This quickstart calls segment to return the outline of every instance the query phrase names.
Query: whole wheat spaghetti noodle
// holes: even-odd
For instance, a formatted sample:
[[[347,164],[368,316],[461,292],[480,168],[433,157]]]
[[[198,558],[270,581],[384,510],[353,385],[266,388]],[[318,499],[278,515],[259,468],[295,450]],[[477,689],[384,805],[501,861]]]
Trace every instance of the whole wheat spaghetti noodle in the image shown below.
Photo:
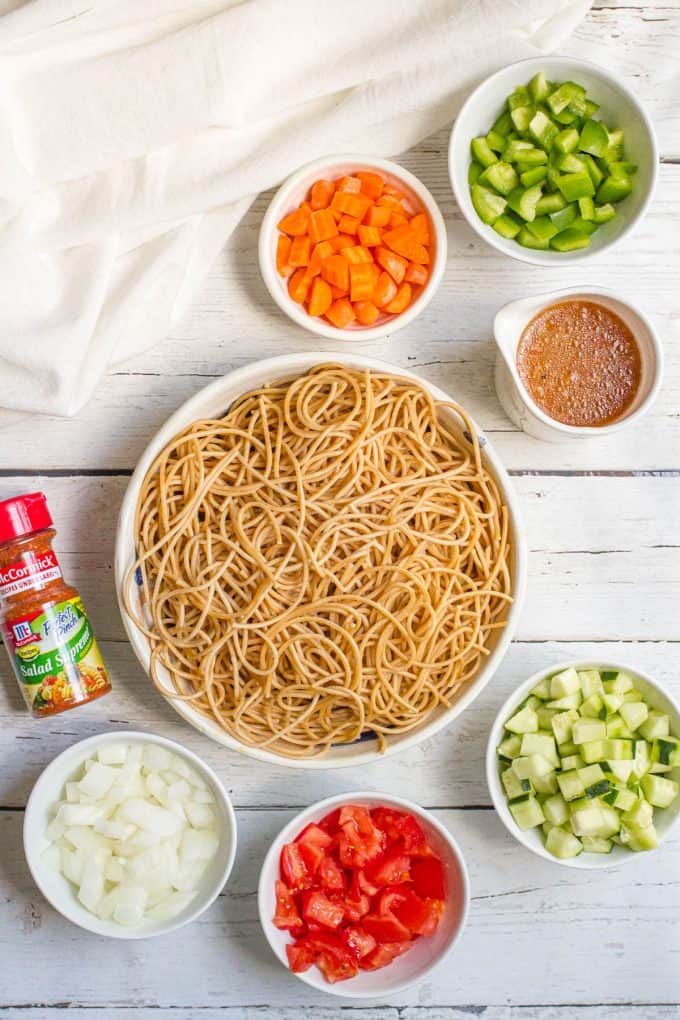
[[[462,686],[474,678],[512,599],[507,515],[494,480],[483,465],[476,436],[464,411],[456,405],[439,405],[415,380],[324,364],[290,381],[265,386],[238,399],[222,419],[194,422],[168,444],[149,469],[141,488],[136,517],[137,556],[125,584],[126,609],[151,641],[151,677],[165,696],[187,700],[240,742],[296,758],[322,755],[333,744],[351,742],[371,730],[384,748],[385,737],[418,727],[438,706],[449,706]],[[142,611],[132,609],[131,589],[137,567],[142,579]],[[458,440],[453,417],[469,439]]]

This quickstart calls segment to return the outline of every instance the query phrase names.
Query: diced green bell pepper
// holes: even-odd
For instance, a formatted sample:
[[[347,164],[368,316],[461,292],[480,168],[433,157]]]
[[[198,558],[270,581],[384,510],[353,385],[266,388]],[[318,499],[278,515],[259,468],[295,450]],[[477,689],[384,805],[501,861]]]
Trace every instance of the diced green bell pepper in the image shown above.
[[[532,106],[520,106],[515,108],[511,112],[511,117],[516,130],[521,134],[524,134],[528,131],[530,123],[535,113],[535,108]]]
[[[584,169],[579,173],[562,174],[558,180],[557,185],[564,198],[569,202],[576,201],[580,198],[586,196],[591,196],[595,194],[595,188],[588,172]],[[606,198],[602,200],[607,201],[610,199]]]
[[[609,136],[606,127],[601,121],[597,121],[590,119],[586,119],[583,125],[580,136],[579,145],[579,149],[592,155],[597,157],[601,157],[607,149],[609,144]]]
[[[563,209],[567,206],[566,201],[558,191],[554,193],[542,196],[536,207],[536,212],[539,216],[553,213]]]
[[[583,219],[589,221],[594,221],[595,217],[595,204],[592,197],[588,196],[584,196],[578,200],[580,214]]]
[[[579,156],[574,153],[568,153],[560,156],[557,160],[555,165],[563,173],[581,173],[585,168],[584,163]]]
[[[590,243],[590,239],[589,235],[571,227],[569,227],[552,238],[549,245],[555,250],[561,252],[568,252],[589,247]]]
[[[623,174],[619,176],[609,176],[599,186],[596,197],[598,204],[615,203],[620,201],[625,198],[631,193],[633,185],[632,179],[628,176]]]
[[[593,157],[587,153],[583,153],[580,158],[585,165],[593,183],[596,188],[603,179],[604,178],[604,174]]]
[[[560,114],[569,106],[574,106],[579,99],[585,105],[586,93],[582,86],[570,81],[566,81],[548,96],[546,101],[553,114]]]
[[[537,110],[534,114],[529,124],[529,133],[536,141],[540,145],[545,149],[549,149],[559,130],[550,118],[541,110]]]
[[[486,168],[481,176],[480,183],[485,185],[489,185],[497,192],[502,195],[507,196],[519,183],[519,179],[514,167],[510,163],[498,162]]]
[[[502,135],[506,137],[512,131],[513,127],[512,120],[509,111],[505,110],[494,122],[491,129],[494,133]]]
[[[511,112],[515,109],[524,106],[528,106],[530,103],[530,95],[527,87],[523,86],[517,86],[512,94],[508,96],[507,103],[508,108]]]
[[[544,72],[540,71],[530,81],[528,87],[531,98],[535,104],[545,101],[549,95],[551,90],[549,82],[547,80]]]
[[[508,204],[511,209],[517,213],[526,221],[532,221],[536,216],[535,208],[542,195],[542,189],[540,183],[527,189],[517,188],[508,196]]]
[[[550,246],[550,241],[546,239],[540,239],[533,235],[528,229],[528,227],[523,227],[520,231],[516,238],[517,242],[524,247],[540,250],[548,250]]]
[[[472,160],[468,168],[468,183],[471,187],[478,181],[480,176],[484,172],[484,167],[475,160]]]
[[[527,170],[521,173],[519,178],[523,187],[529,187],[540,182],[546,178],[547,174],[547,166],[543,165],[540,165]]]
[[[521,150],[517,161],[525,165],[523,169],[527,169],[531,166],[542,165],[548,163],[548,154],[542,149],[535,147]]]
[[[557,114],[553,114],[554,118],[559,124],[566,125],[571,125],[576,123],[579,119],[579,115],[568,108]]]
[[[595,205],[593,221],[598,224],[602,224],[607,222],[616,217],[616,212],[612,204],[606,204],[604,205]]]
[[[488,189],[477,183],[472,187],[471,196],[473,206],[484,223],[491,224],[504,212],[507,202],[505,198]]]
[[[540,240],[544,240],[548,241],[558,233],[558,229],[548,216],[539,216],[527,224],[527,228],[534,236]]]
[[[591,221],[585,219],[581,216],[578,216],[569,226],[589,236],[596,232],[598,225]]]
[[[551,220],[557,227],[559,231],[563,231],[573,223],[578,217],[578,206],[575,201],[561,209],[549,214]]]
[[[600,109],[600,105],[592,100],[586,99],[584,114],[584,116],[588,118],[592,118],[595,113]]]
[[[530,142],[520,139],[513,139],[508,141],[506,146],[502,153],[502,157],[505,162],[516,162],[522,159],[525,151],[533,150],[534,146]]]
[[[614,161],[608,164],[608,173],[613,176],[630,175],[635,174],[638,169],[637,165],[629,161]]]
[[[565,128],[556,135],[553,142],[553,147],[558,151],[564,154],[573,152],[578,148],[579,140],[579,132],[574,128]]]
[[[486,134],[486,141],[490,149],[498,154],[500,154],[504,148],[507,142],[505,136],[499,134],[491,130]]]
[[[501,236],[507,239],[511,239],[517,236],[522,228],[520,223],[510,214],[504,212],[493,224],[493,229]]]
[[[498,161],[498,158],[489,146],[485,137],[481,136],[472,140],[471,145],[471,150],[473,158],[477,160],[483,167],[487,167]]]

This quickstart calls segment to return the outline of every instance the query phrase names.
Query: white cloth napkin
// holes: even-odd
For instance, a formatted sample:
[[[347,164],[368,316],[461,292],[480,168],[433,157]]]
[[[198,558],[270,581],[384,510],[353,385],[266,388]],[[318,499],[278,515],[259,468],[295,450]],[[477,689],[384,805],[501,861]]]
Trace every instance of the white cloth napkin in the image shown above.
[[[453,118],[467,92],[489,72],[509,62],[555,49],[586,13],[588,0],[185,0],[35,0],[0,0],[0,186],[0,398],[8,408],[72,415],[87,401],[107,367],[162,340],[186,309],[211,263],[256,194],[280,181],[301,164],[324,154],[353,150],[382,155],[398,154]]]

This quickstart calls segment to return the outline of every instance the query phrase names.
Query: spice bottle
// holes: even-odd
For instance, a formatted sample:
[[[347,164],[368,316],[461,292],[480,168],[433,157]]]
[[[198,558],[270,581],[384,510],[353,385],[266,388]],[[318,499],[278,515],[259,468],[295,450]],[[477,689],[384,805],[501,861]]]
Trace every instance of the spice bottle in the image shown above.
[[[34,716],[52,715],[76,707],[108,692],[112,687],[78,591],[64,581],[58,560],[52,548],[52,541],[56,533],[44,494],[37,492],[0,502],[0,627],[6,648],[26,701]]]

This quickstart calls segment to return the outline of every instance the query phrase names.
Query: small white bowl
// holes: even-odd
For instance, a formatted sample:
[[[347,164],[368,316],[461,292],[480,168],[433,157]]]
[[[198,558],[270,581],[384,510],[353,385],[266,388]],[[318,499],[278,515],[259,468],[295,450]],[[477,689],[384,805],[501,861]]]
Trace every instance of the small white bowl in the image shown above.
[[[446,227],[441,213],[432,195],[419,179],[394,162],[370,156],[352,154],[322,158],[307,164],[293,174],[279,189],[267,209],[260,228],[258,252],[260,269],[267,289],[279,307],[296,323],[312,333],[333,340],[360,342],[372,341],[393,333],[410,323],[422,312],[437,290],[445,268],[447,249]],[[324,319],[308,315],[304,307],[293,301],[288,293],[287,282],[276,270],[276,247],[280,233],[276,226],[283,217],[298,207],[305,199],[312,184],[323,178],[334,180],[362,170],[372,170],[381,174],[389,184],[399,188],[413,203],[428,214],[434,234],[432,259],[429,278],[421,293],[405,311],[397,315],[382,314],[373,326],[351,324],[343,329],[336,328]]]
[[[499,401],[511,421],[529,435],[545,441],[560,442],[576,439],[597,438],[609,435],[627,427],[647,413],[656,399],[663,377],[664,358],[663,349],[654,325],[641,310],[609,290],[596,287],[575,287],[537,295],[507,303],[497,314],[494,321],[494,333],[498,349],[495,372],[495,383]],[[518,371],[516,356],[522,333],[531,320],[543,310],[566,300],[584,300],[600,304],[614,313],[628,326],[637,342],[641,358],[641,377],[637,393],[631,405],[620,418],[609,424],[601,426],[572,426],[553,419],[537,405],[524,385]]]
[[[489,736],[486,755],[486,776],[488,786],[495,809],[508,831],[523,845],[537,855],[555,864],[582,870],[606,869],[645,858],[650,851],[640,853],[615,845],[609,854],[582,853],[573,859],[558,859],[546,851],[539,826],[522,832],[509,811],[506,795],[501,782],[497,751],[503,732],[505,723],[515,712],[534,686],[544,678],[572,666],[578,670],[593,669],[629,672],[635,679],[635,683],[651,707],[668,714],[671,720],[671,732],[676,735],[680,734],[680,706],[666,690],[639,669],[620,663],[590,661],[565,661],[539,671],[518,687],[505,702],[494,719]],[[661,843],[680,818],[680,797],[667,809],[654,808],[654,824]],[[680,767],[663,775],[680,781]]]
[[[319,821],[336,807],[353,804],[369,807],[385,806],[413,814],[420,824],[430,845],[444,865],[447,889],[446,907],[434,936],[419,938],[411,949],[384,968],[374,971],[361,971],[355,977],[332,984],[326,981],[321,971],[315,966],[294,976],[315,989],[346,998],[365,999],[395,994],[422,980],[449,953],[465,927],[469,906],[469,878],[463,856],[454,838],[430,812],[405,799],[376,793],[349,792],[322,800],[302,811],[287,824],[273,841],[262,866],[258,888],[258,907],[261,925],[273,951],[283,965],[290,973],[285,947],[292,940],[288,932],[279,930],[273,923],[275,908],[275,883],[279,876],[279,859],[283,845],[295,839],[308,823]]]
[[[449,145],[449,172],[456,201],[468,223],[481,237],[495,248],[520,261],[543,266],[562,266],[598,255],[622,239],[645,214],[652,198],[658,171],[658,150],[652,122],[634,94],[612,73],[597,65],[572,58],[547,56],[519,61],[500,70],[482,82],[467,99],[454,123]],[[491,226],[483,223],[472,204],[467,176],[470,159],[470,144],[473,138],[486,134],[502,111],[507,96],[519,85],[526,85],[533,75],[543,70],[549,80],[561,82],[572,80],[583,86],[600,107],[595,116],[609,126],[623,129],[627,159],[638,165],[632,194],[616,205],[617,217],[601,226],[593,236],[590,248],[564,253],[523,248],[514,240],[502,238]]]
[[[74,924],[98,935],[127,940],[145,938],[168,933],[194,920],[210,906],[217,897],[228,878],[234,862],[236,850],[236,818],[229,798],[216,774],[195,754],[175,742],[151,733],[121,730],[92,736],[73,745],[58,756],[46,767],[34,785],[26,807],[23,832],[24,851],[30,872],[41,893],[55,909]],[[56,801],[62,799],[65,783],[75,778],[84,762],[102,746],[123,742],[128,744],[149,743],[160,745],[183,758],[196,769],[213,793],[218,817],[219,843],[217,852],[204,873],[196,897],[186,909],[171,920],[162,921],[145,918],[141,925],[128,928],[110,920],[101,920],[87,910],[78,900],[73,885],[62,875],[52,870],[43,863],[40,855],[49,844],[44,834],[51,817],[51,810]]]

